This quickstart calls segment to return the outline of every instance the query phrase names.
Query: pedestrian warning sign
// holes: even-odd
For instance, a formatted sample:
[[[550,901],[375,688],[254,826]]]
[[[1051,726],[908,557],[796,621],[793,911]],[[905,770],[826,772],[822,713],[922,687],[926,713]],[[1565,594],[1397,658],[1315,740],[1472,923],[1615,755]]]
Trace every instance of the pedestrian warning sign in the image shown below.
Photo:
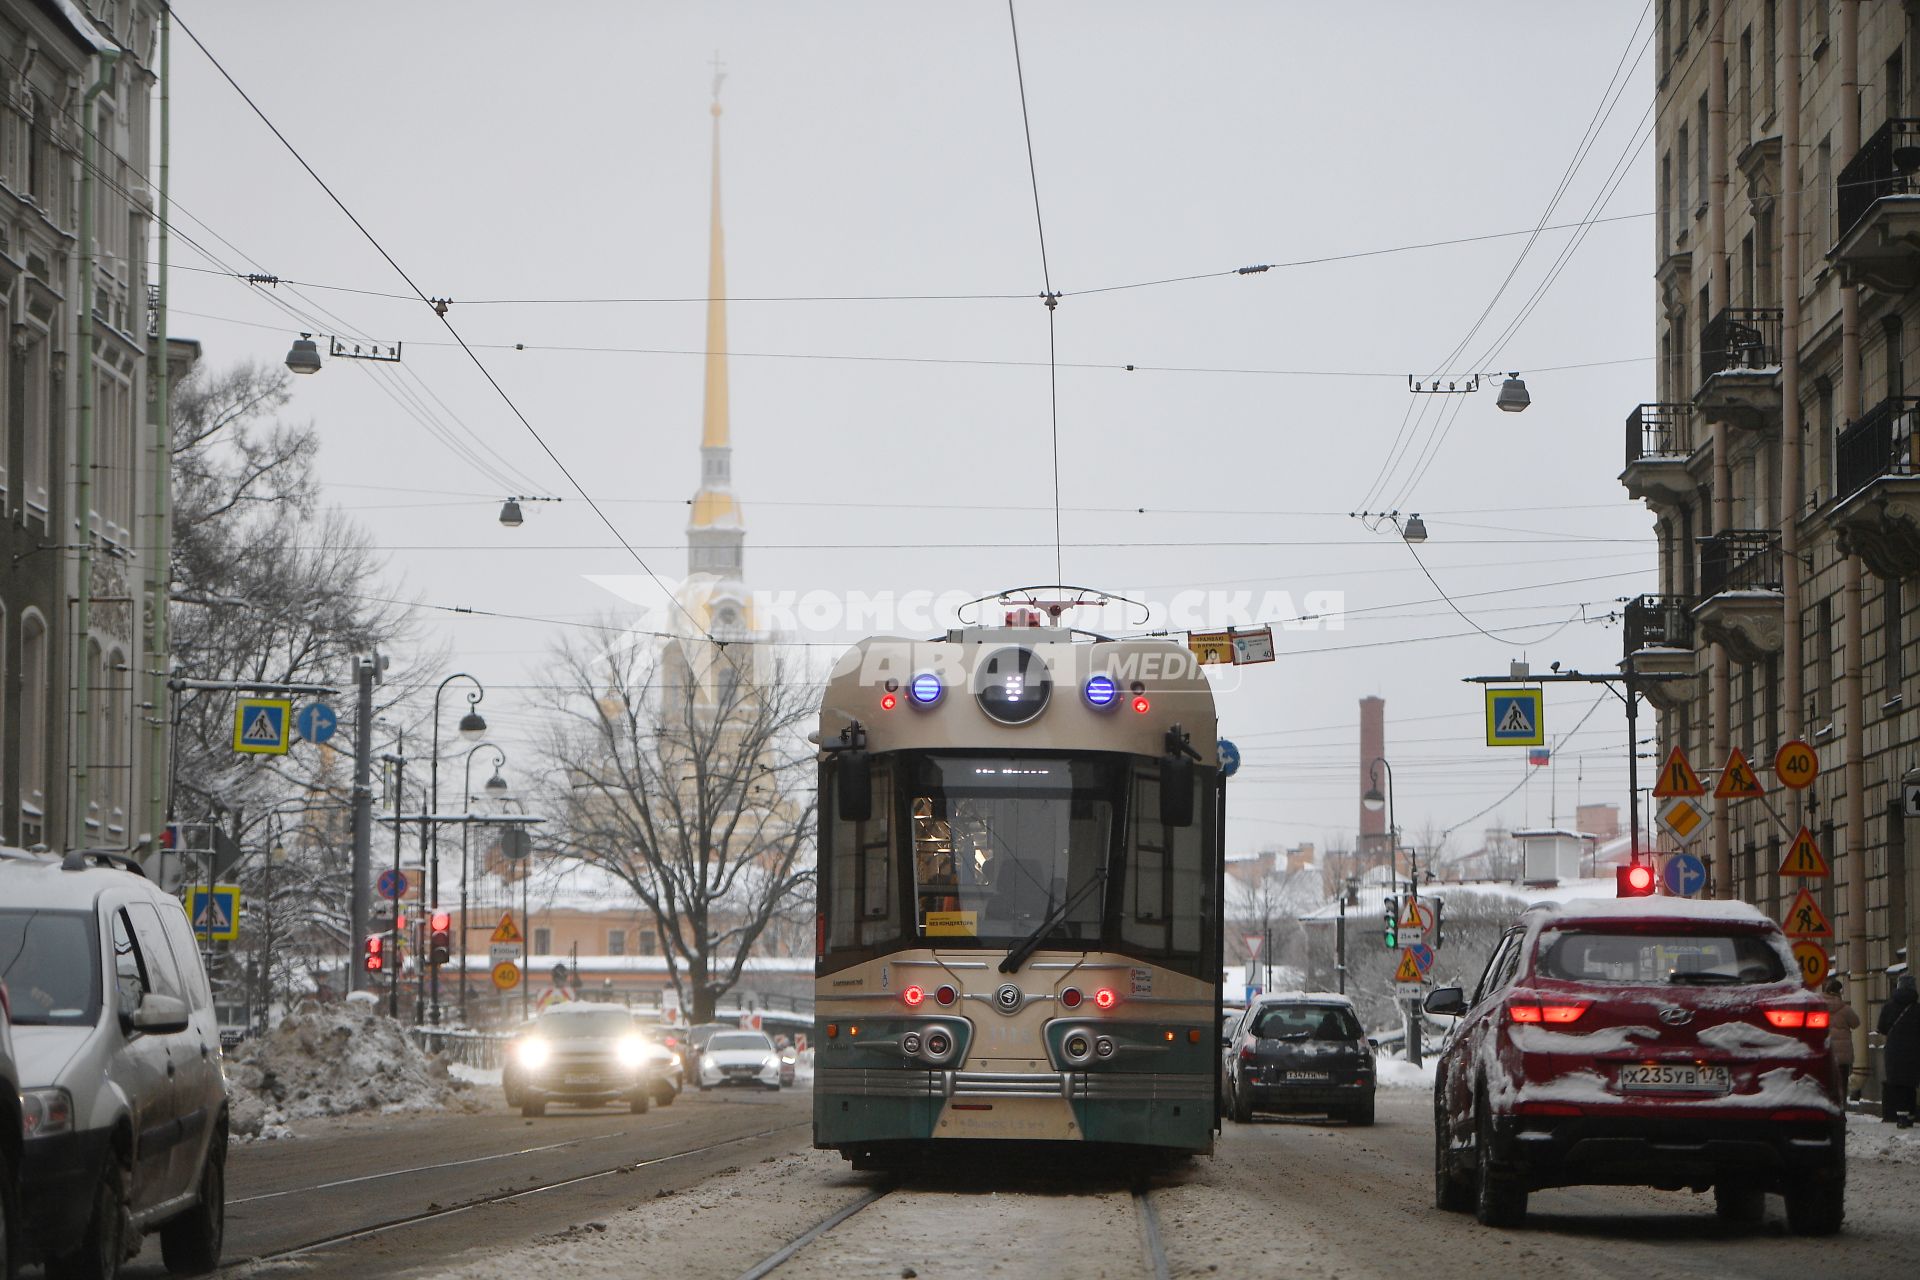
[[[195,935],[203,939],[237,941],[241,896],[239,885],[201,885],[189,886],[186,907]]]
[[[1764,795],[1764,790],[1755,772],[1742,751],[1738,747],[1733,748],[1713,794],[1718,799],[1756,798]]]
[[[1652,792],[1654,798],[1687,797],[1700,797],[1706,794],[1705,788],[1692,768],[1682,748],[1674,746],[1661,770]]]
[[[254,754],[288,754],[291,719],[291,701],[287,699],[259,698],[240,698],[235,709],[233,748],[236,752]]]
[[[1513,688],[1490,688],[1485,691],[1486,723],[1486,740],[1488,746],[1544,746],[1543,692],[1537,689]]]
[[[1801,888],[1782,921],[1782,927],[1785,934],[1791,938],[1831,937],[1833,933],[1830,921],[1808,890]]]
[[[1411,947],[1403,948],[1400,961],[1395,976],[1396,983],[1417,983],[1421,981],[1421,970]]]
[[[489,940],[494,943],[523,943],[523,936],[516,924],[510,911],[504,913]]]
[[[1809,828],[1802,826],[1778,871],[1782,877],[1812,878],[1824,878],[1831,876],[1831,867],[1817,846]]]

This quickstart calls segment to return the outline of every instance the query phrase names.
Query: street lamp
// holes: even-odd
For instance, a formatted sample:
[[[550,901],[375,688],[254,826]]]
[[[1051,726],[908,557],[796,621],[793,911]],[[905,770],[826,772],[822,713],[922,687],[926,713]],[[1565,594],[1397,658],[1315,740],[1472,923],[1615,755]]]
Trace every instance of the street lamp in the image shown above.
[[[1420,544],[1425,542],[1428,536],[1427,529],[1418,513],[1413,513],[1408,518],[1401,531],[1403,540],[1410,544]]]
[[[1530,395],[1524,381],[1517,371],[1510,373],[1504,381],[1496,398],[1496,407],[1505,412],[1516,413],[1524,411],[1530,404]]]
[[[1398,830],[1393,808],[1393,783],[1390,763],[1383,757],[1375,757],[1370,766],[1370,786],[1362,797],[1362,803],[1370,811],[1377,812],[1383,807],[1387,809],[1389,828],[1389,884],[1397,868]],[[1420,1067],[1422,1054],[1420,1016],[1415,1006],[1402,1002],[1406,1015],[1405,1028],[1407,1061],[1411,1066]],[[1414,856],[1410,849],[1409,853],[1408,902],[1417,900],[1417,873]],[[1384,795],[1381,783],[1381,774],[1385,775]]]
[[[505,527],[516,528],[524,524],[524,517],[521,508],[517,499],[509,498],[503,504],[499,517],[499,523]]]
[[[468,1024],[469,971],[468,964],[469,898],[468,894],[469,872],[470,822],[462,822],[460,897],[461,961],[459,995],[462,1026]],[[469,749],[466,754],[463,778],[463,806],[470,805],[472,797],[471,772],[473,756],[481,750],[491,750],[495,753],[494,774],[484,785],[486,792],[495,799],[505,798],[511,788],[500,771],[507,759],[505,751],[492,743],[482,742]]]
[[[303,333],[293,343],[285,360],[286,367],[296,374],[310,375],[319,371],[322,365],[316,344],[309,333]]]
[[[459,722],[458,731],[462,740],[476,744],[487,732],[487,723],[476,709],[485,696],[485,688],[477,678],[468,673],[458,672],[446,678],[437,686],[433,703],[432,745],[427,813],[422,818],[422,843],[427,862],[429,910],[439,909],[438,893],[437,824],[433,819],[438,812],[437,782],[440,753],[440,701],[448,685],[457,680],[468,680],[475,687],[466,695],[470,707]],[[439,970],[434,966],[431,981],[432,1021],[437,1025],[439,1018]]]

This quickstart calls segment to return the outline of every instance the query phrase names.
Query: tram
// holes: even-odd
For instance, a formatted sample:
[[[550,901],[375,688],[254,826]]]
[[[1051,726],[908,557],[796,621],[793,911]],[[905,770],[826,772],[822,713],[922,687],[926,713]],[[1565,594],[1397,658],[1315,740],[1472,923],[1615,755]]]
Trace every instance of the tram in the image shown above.
[[[824,690],[819,731],[820,805],[814,1100],[814,1146],[839,1151],[858,1168],[888,1168],[1001,1143],[1095,1144],[1138,1155],[1210,1153],[1216,1128],[1221,993],[1224,799],[1211,688],[1187,648],[1162,638],[1102,640],[1060,625],[1057,610],[1015,609],[1002,625],[962,628],[934,641],[879,636],[859,642],[837,664]]]

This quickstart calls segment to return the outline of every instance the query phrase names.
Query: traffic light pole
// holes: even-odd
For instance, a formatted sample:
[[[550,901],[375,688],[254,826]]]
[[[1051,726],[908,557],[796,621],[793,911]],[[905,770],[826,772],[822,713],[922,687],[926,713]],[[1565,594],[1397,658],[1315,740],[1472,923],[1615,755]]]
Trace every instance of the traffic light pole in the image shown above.
[[[371,855],[372,817],[372,794],[371,781],[374,687],[379,661],[377,655],[357,659],[358,679],[354,769],[352,793],[352,842],[350,888],[350,911],[352,947],[360,947],[369,931],[369,911],[372,888]],[[356,957],[350,965],[347,984],[349,991],[362,989],[369,981]]]

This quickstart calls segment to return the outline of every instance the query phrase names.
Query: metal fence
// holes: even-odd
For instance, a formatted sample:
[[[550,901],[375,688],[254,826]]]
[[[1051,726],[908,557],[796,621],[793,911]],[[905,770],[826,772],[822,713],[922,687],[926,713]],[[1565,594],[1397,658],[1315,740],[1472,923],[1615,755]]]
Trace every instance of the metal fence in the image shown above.
[[[1700,350],[1702,382],[1723,371],[1734,369],[1760,369],[1780,365],[1783,312],[1780,308],[1744,308],[1727,307],[1714,316],[1703,326]]]
[[[1685,428],[1690,405],[1669,403],[1645,403],[1637,406],[1626,418],[1626,460],[1628,464],[1651,458],[1684,458],[1688,451]]]
[[[1881,198],[1916,193],[1916,171],[1920,171],[1920,118],[1893,118],[1876,130],[1839,172],[1837,186],[1838,232],[1835,240],[1844,239]]]
[[[1751,590],[1780,590],[1782,582],[1782,559],[1778,533],[1767,530],[1731,530],[1699,540],[1701,595],[1707,597],[1728,591]]]
[[[1642,595],[1629,602],[1624,611],[1624,649],[1629,655],[1647,648],[1667,648],[1689,650],[1693,649],[1693,622],[1690,611],[1692,601],[1685,597],[1668,595]]]
[[[1914,455],[1916,414],[1920,409],[1920,397],[1895,396],[1882,401],[1846,427],[1836,439],[1837,497],[1849,497],[1883,475],[1915,475]]]

